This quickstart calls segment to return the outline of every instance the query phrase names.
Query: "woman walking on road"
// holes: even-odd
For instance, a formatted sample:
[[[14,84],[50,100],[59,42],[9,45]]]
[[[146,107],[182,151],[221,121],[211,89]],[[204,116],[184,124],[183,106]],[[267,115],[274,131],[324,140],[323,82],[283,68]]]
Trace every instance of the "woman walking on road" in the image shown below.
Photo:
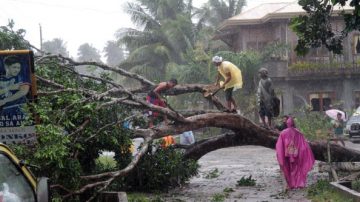
[[[293,119],[290,116],[287,121],[287,128],[281,132],[276,144],[276,153],[280,168],[286,180],[287,184],[287,190],[290,189],[302,188],[306,186],[306,182],[307,174],[312,168],[315,161],[313,154],[309,145],[303,135],[299,130],[295,128],[295,124]]]

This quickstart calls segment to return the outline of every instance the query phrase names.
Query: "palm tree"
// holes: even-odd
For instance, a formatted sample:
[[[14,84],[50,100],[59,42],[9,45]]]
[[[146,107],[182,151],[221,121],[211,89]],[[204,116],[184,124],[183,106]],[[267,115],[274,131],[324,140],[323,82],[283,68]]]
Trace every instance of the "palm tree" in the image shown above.
[[[131,69],[136,72],[144,75],[153,80],[157,80],[164,79],[167,65],[171,62],[179,64],[184,63],[184,54],[187,49],[192,49],[195,39],[195,32],[191,17],[192,1],[178,0],[136,0],[135,3],[127,3],[126,11],[130,14],[132,21],[142,30],[132,29],[122,29],[118,31],[116,35],[120,42],[126,45],[130,53],[125,64],[132,64]]]
[[[244,6],[246,6],[246,0],[226,0],[228,1],[222,0],[209,0],[198,12],[198,13],[200,17],[200,21],[204,23],[209,26],[216,27],[225,20],[234,16],[240,14]]]

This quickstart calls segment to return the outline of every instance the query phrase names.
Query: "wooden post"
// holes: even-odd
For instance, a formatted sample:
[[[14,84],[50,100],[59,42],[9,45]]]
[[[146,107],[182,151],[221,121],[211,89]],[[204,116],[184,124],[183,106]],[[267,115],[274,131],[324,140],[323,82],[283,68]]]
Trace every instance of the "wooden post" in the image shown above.
[[[329,138],[327,140],[327,148],[328,160],[328,164],[329,162],[331,172],[329,172],[329,178],[331,178],[331,177],[336,181],[338,181],[338,177],[336,172],[333,166],[332,167],[331,158],[330,144],[332,140],[333,139]]]

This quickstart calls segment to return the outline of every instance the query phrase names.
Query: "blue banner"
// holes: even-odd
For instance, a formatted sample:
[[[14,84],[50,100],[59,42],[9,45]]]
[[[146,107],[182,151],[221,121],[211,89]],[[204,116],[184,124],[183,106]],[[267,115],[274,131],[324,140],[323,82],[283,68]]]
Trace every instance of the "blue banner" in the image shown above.
[[[0,51],[0,142],[7,144],[18,143],[32,143],[35,139],[35,128],[32,116],[29,112],[29,108],[26,108],[27,104],[33,101],[36,96],[36,83],[34,73],[34,65],[33,52],[28,50],[17,50],[13,51]]]

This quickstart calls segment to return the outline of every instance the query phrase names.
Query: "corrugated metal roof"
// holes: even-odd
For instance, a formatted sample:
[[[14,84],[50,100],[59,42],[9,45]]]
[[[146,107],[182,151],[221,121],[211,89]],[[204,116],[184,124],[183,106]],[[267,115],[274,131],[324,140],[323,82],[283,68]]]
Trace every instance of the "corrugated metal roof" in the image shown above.
[[[232,21],[233,20],[247,20],[260,19],[264,17],[270,13],[273,13],[289,5],[289,3],[265,3],[267,4],[262,4],[246,11],[240,14],[228,19],[228,20]]]
[[[223,30],[229,27],[239,25],[243,25],[260,24],[265,22],[271,19],[284,19],[288,18],[293,17],[300,14],[305,14],[305,12],[296,0],[295,2],[270,3],[266,3],[245,11],[242,13],[226,20],[220,25],[219,30]],[[345,9],[346,10],[352,10],[353,8],[349,6],[346,6],[343,8],[339,6],[335,6],[333,10],[338,11]]]

